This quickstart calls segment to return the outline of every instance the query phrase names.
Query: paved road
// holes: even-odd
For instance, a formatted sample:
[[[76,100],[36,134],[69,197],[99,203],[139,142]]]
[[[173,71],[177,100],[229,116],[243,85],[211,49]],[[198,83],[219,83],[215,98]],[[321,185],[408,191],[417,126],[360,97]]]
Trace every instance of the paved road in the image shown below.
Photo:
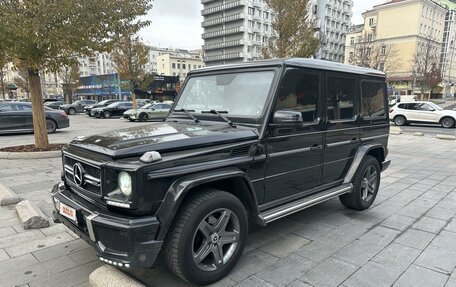
[[[374,206],[365,212],[357,212],[343,208],[337,199],[330,201],[276,222],[265,228],[261,228],[250,234],[247,249],[238,265],[228,277],[214,286],[373,286],[456,286],[456,155],[453,151],[455,141],[442,141],[429,137],[417,137],[404,134],[390,137],[390,156],[392,163],[389,169],[383,173],[380,191]],[[59,223],[48,228],[31,231],[24,230],[16,217],[13,207],[0,207],[0,286],[88,286],[88,275],[101,264],[97,259],[92,248]],[[60,158],[35,160],[0,160],[0,181],[25,198],[34,201],[48,216],[53,208],[48,189],[58,180],[61,169]],[[68,141],[79,132],[86,134],[101,132],[123,125],[133,124],[117,120],[86,120],[83,115],[73,118],[73,131],[56,140]],[[134,276],[149,286],[186,286],[162,267],[132,270]],[[34,139],[31,135],[0,138],[8,145]]]
[[[455,135],[456,135],[456,128],[446,129],[448,128],[443,128],[438,125],[415,124],[410,124],[410,125],[400,127],[403,132],[404,133],[408,134],[412,134],[416,132],[420,132],[424,133],[425,136],[430,136],[435,137],[436,134]],[[395,127],[394,123],[390,126]]]

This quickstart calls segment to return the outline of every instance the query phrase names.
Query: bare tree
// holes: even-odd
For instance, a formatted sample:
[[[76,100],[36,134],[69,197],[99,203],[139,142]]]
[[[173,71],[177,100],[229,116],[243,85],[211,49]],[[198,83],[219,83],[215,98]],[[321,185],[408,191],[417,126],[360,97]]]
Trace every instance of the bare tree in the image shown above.
[[[440,50],[438,45],[429,37],[423,42],[418,44],[417,50],[413,57],[412,62],[412,70],[411,72],[414,78],[412,92],[417,84],[421,92],[420,99],[424,101],[426,91],[432,92],[432,90],[437,84],[435,82],[436,80],[441,81],[441,78],[439,66],[439,54]]]
[[[6,100],[7,88],[5,83],[5,79],[6,69],[8,63],[8,59],[6,53],[0,49],[0,93],[1,93],[4,100]]]
[[[59,77],[61,78],[62,82],[65,101],[67,103],[71,104],[73,99],[73,94],[75,93],[78,86],[80,74],[79,73],[79,68],[77,64],[75,64],[68,66],[69,65],[64,66],[59,73]]]

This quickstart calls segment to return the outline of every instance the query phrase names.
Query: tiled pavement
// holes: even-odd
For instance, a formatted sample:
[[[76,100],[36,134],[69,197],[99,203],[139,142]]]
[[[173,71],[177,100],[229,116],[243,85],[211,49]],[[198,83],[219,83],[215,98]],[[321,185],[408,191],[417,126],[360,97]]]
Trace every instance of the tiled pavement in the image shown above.
[[[337,199],[324,203],[276,222],[265,228],[259,228],[249,235],[249,242],[245,253],[231,274],[214,286],[392,286],[456,286],[456,176],[455,141],[441,141],[433,138],[400,135],[390,137],[390,150],[391,166],[383,175],[381,187],[375,206],[365,212],[357,212],[343,208]],[[60,224],[53,224],[49,228],[24,232],[12,207],[0,207],[0,286],[87,286],[89,273],[100,265],[92,249]],[[35,202],[49,215],[51,208],[49,189],[58,179],[60,171],[60,159],[44,159],[40,160],[0,160],[0,181],[9,186],[20,195]],[[132,270],[132,274],[141,281],[150,286],[186,286],[183,282],[173,276],[161,266],[153,269]]]

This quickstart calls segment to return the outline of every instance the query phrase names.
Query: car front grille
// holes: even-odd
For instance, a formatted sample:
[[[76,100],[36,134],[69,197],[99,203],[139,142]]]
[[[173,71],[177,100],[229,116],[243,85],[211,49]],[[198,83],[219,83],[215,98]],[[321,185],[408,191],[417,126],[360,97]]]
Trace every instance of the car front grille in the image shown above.
[[[101,172],[100,168],[88,163],[80,161],[74,158],[64,155],[64,170],[66,179],[71,183],[79,188],[89,192],[97,195],[101,195]],[[75,165],[79,164],[82,169],[83,178],[82,183],[75,182],[75,178],[74,173]]]

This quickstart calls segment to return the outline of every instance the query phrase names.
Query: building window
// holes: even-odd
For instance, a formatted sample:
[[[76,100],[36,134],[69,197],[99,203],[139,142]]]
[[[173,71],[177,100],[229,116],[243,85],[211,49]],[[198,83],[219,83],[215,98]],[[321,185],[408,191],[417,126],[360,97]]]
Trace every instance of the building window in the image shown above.
[[[368,35],[368,40],[367,38],[368,42],[370,42],[372,41],[372,35],[370,32]]]
[[[250,28],[254,28],[254,23],[256,22],[252,21],[249,20],[248,23],[248,27]]]
[[[176,68],[176,64],[174,63],[172,63],[172,68],[175,69]]]
[[[383,63],[379,63],[379,70],[383,72],[385,67],[385,63],[381,62]]]
[[[182,68],[185,69],[186,69],[186,64],[182,64]]]
[[[269,31],[269,25],[265,24],[263,24],[264,31]]]
[[[178,70],[179,69],[181,68],[179,62],[177,65]]]
[[[248,10],[248,14],[253,16],[255,12],[255,9],[251,7],[249,7]]]
[[[350,44],[352,47],[355,43],[355,39],[356,38],[352,37],[350,39]]]
[[[386,53],[386,47],[384,44],[381,48],[381,55],[385,55]]]
[[[369,26],[373,26],[374,24],[374,18],[369,18]]]
[[[268,12],[264,12],[263,15],[264,19],[269,19],[269,13]]]

